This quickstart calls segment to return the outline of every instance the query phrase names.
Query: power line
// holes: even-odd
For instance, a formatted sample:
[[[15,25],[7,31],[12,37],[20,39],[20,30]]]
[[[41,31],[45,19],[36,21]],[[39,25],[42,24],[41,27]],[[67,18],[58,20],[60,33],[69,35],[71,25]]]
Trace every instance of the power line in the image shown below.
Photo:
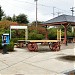
[[[42,4],[38,4],[38,5],[50,8],[51,7],[51,8],[55,7],[55,8],[66,12],[70,12],[69,11],[58,8],[54,6],[51,6],[46,5]],[[29,4],[36,5],[36,4],[30,2],[17,0],[13,0],[15,1],[24,2]]]
[[[49,8],[53,8],[53,13],[50,14],[53,14],[53,18],[56,14],[57,13],[59,17],[60,12],[58,12],[55,11],[55,9],[58,9],[58,11],[61,10],[62,13],[63,11],[64,15],[67,11],[67,13],[71,13],[69,11],[58,8],[59,7],[52,6],[48,5],[50,6],[42,4],[38,3],[38,6],[41,6]],[[31,2],[20,0],[14,0],[14,1],[22,3],[26,3],[30,4],[34,6],[36,6],[36,4]],[[29,9],[24,8],[25,10],[30,11]],[[48,14],[47,13],[47,15],[48,15]],[[64,11],[65,11],[65,12],[64,12]]]
[[[31,4],[34,5],[32,4],[36,5],[33,3],[25,1],[15,0],[14,1],[22,2],[25,3],[23,2],[30,4]]]

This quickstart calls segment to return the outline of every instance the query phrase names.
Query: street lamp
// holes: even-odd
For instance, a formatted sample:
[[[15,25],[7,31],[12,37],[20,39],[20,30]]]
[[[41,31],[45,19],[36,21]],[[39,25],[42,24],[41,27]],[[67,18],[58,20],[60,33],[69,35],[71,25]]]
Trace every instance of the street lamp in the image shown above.
[[[37,26],[37,1],[39,0],[34,0],[36,3],[36,28]]]

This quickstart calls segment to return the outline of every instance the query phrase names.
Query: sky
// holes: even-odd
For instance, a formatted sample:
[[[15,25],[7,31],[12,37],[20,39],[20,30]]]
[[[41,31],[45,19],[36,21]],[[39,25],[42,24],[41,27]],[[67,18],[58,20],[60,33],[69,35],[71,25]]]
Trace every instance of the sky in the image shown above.
[[[74,0],[38,0],[37,3],[37,17],[38,21],[46,21],[52,19],[54,17],[58,16],[58,12],[60,12],[59,16],[60,15],[64,14],[71,15],[72,15],[71,9],[69,9],[75,6],[75,4]],[[0,4],[2,8],[2,9],[6,15],[7,16],[11,16],[12,17],[15,13],[16,16],[20,14],[24,14],[28,16],[27,17],[30,23],[31,22],[36,20],[36,2],[33,0],[0,0]],[[53,16],[52,12],[53,14],[53,7],[54,9],[54,16]]]

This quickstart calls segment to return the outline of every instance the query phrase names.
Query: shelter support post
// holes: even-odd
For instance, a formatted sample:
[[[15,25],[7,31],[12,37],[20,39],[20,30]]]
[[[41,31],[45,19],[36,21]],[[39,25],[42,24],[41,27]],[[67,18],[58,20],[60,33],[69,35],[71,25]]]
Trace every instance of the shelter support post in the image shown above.
[[[48,35],[47,26],[46,24],[46,41],[48,39]]]
[[[10,40],[11,38],[11,26],[10,28]]]
[[[64,43],[67,47],[67,25],[64,25]]]
[[[29,39],[28,38],[28,30],[26,28],[25,33],[25,40]]]
[[[61,28],[59,31],[57,28],[57,40],[61,41]]]
[[[25,29],[25,40],[29,40],[28,39],[28,29]],[[27,45],[27,41],[26,42]]]
[[[74,31],[74,27],[72,27],[72,34]]]

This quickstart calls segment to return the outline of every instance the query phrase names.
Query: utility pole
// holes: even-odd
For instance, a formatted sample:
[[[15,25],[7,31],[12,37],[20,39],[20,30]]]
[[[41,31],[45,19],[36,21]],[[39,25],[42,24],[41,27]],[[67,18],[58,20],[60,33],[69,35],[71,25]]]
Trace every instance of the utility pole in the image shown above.
[[[0,22],[1,20],[1,5],[0,7]]]
[[[74,14],[74,9],[75,7],[71,7],[73,8],[70,8],[72,12],[72,17]]]
[[[36,3],[36,28],[37,26],[37,1],[39,0],[34,0]]]
[[[55,10],[54,12],[55,8],[54,6],[53,9],[53,14],[52,12],[53,15],[53,19],[55,15]]]

